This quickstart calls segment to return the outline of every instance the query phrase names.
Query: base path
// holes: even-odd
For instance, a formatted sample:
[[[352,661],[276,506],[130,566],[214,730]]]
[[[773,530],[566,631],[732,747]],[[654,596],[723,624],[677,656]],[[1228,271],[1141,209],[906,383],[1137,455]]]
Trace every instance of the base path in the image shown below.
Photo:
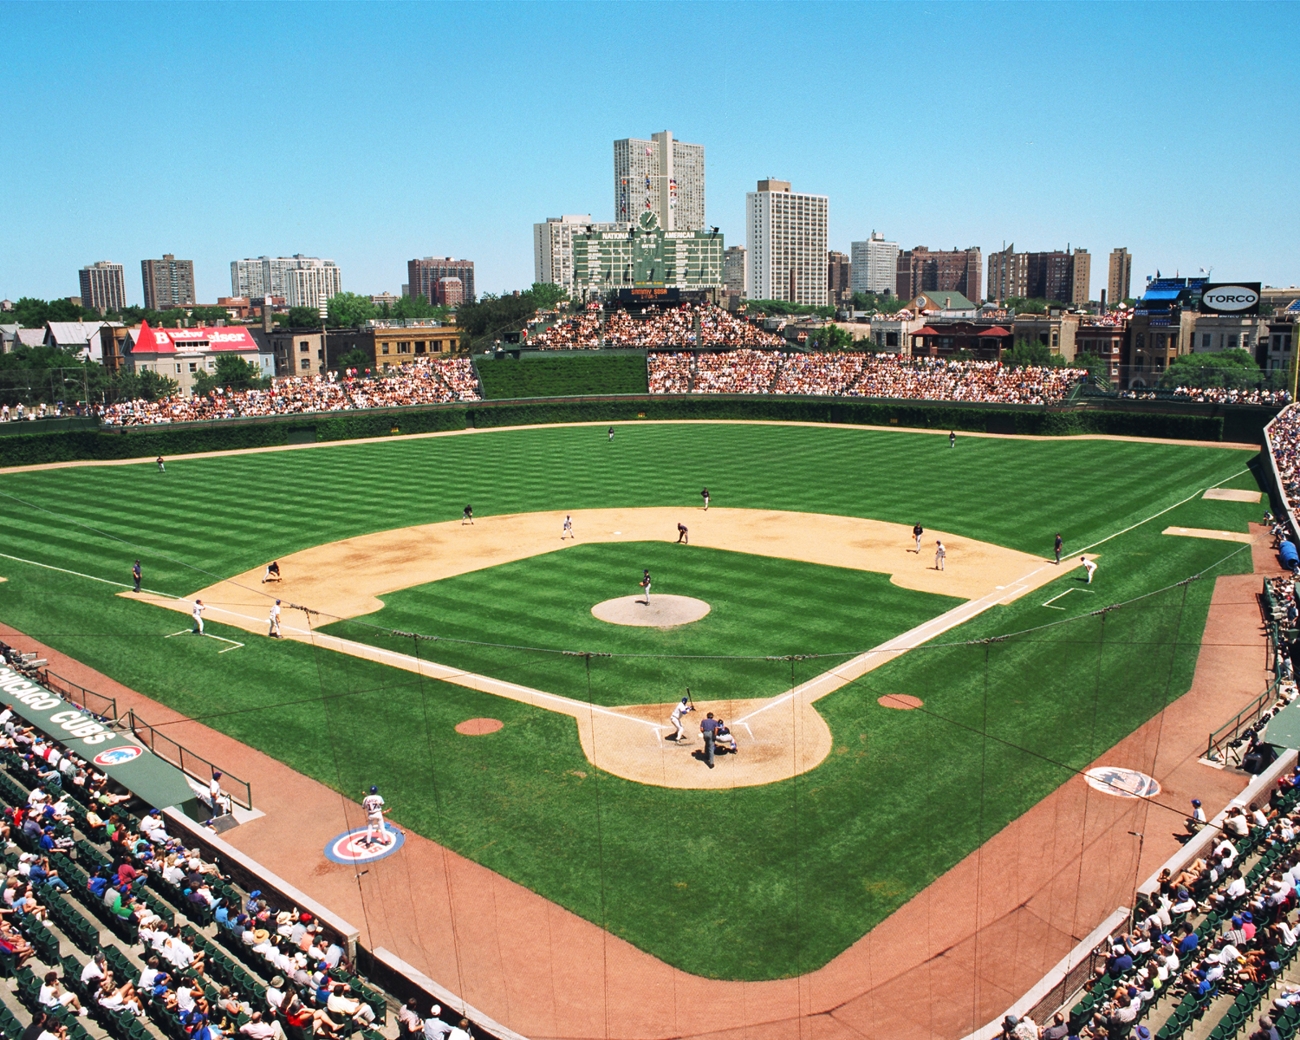
[[[667,742],[671,704],[604,707],[314,630],[321,625],[381,609],[382,594],[549,552],[565,551],[575,542],[559,542],[564,513],[519,514],[478,519],[473,525],[456,521],[375,533],[308,549],[278,559],[283,581],[262,584],[263,566],[179,599],[146,593],[120,593],[186,614],[197,597],[206,604],[206,618],[266,636],[268,606],[277,597],[321,613],[309,624],[302,613],[287,609],[282,614],[282,636],[572,716],[585,754],[593,764],[620,777],[655,786],[709,789],[759,785],[784,780],[817,767],[832,750],[832,734],[813,703],[879,666],[1002,603],[1008,603],[1080,565],[1076,556],[1058,565],[1021,552],[942,532],[927,532],[925,545],[941,538],[947,549],[946,570],[934,570],[932,552],[916,554],[910,526],[851,517],[761,510],[653,508],[581,511],[571,514],[578,542],[675,541],[677,520],[689,518],[693,545],[890,574],[894,585],[966,599],[964,603],[773,698],[698,702],[699,715],[688,719],[691,741]],[[729,721],[742,753],[720,759],[715,769],[702,768],[694,754],[701,746],[697,723],[708,710]]]
[[[710,980],[681,972],[507,879],[413,833],[398,853],[368,867],[365,874],[325,860],[318,850],[339,833],[365,824],[361,807],[268,757],[136,693],[39,643],[0,625],[0,639],[49,659],[52,670],[134,709],[181,743],[251,781],[264,816],[224,834],[224,838],[361,928],[366,948],[385,947],[530,1040],[788,1040],[956,1040],[1001,1014],[1117,906],[1128,905],[1134,888],[1179,848],[1172,834],[1182,829],[1182,805],[1199,796],[1212,816],[1247,784],[1248,776],[1199,764],[1206,734],[1253,700],[1267,683],[1265,643],[1257,600],[1259,575],[1217,579],[1192,689],[1155,718],[1089,763],[1142,770],[1162,783],[1161,804],[1100,794],[1076,775],[822,968],[796,979],[746,983]],[[1264,533],[1254,527],[1257,569],[1280,574]]]

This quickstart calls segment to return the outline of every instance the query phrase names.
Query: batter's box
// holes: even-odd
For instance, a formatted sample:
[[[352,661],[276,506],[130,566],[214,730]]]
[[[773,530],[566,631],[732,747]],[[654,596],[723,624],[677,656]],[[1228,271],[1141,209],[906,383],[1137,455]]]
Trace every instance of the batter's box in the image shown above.
[[[1078,588],[1068,588],[1063,592],[1051,598],[1041,605],[1050,609],[1064,610],[1068,608],[1054,605],[1056,601],[1068,595],[1073,592],[1088,594],[1095,594],[1094,590],[1090,590]]]

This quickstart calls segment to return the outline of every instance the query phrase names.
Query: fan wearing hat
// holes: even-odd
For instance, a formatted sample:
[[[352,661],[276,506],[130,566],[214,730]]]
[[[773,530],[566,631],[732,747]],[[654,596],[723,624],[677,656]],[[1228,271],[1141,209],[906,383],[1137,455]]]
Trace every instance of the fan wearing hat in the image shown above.
[[[445,1040],[451,1030],[450,1026],[441,1020],[442,1007],[435,1002],[431,1007],[430,1016],[424,1020],[423,1029],[424,1040]]]
[[[1199,799],[1193,798],[1191,802],[1193,808],[1190,816],[1185,819],[1186,836],[1178,836],[1182,841],[1200,831],[1208,822],[1206,814]]]

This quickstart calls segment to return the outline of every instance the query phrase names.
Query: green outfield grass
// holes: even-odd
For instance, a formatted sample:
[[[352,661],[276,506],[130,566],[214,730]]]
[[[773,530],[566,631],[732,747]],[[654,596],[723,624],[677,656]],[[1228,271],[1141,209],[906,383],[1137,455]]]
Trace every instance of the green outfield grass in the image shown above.
[[[324,631],[406,653],[413,651],[411,640],[390,633],[425,631],[435,619],[439,635],[447,639],[419,651],[443,663],[567,696],[612,706],[674,701],[688,685],[699,699],[776,695],[788,688],[789,675],[768,663],[727,659],[802,654],[840,654],[874,646],[960,604],[964,601],[893,586],[888,575],[667,543],[579,544],[544,555],[436,582],[385,596],[385,609],[360,619],[334,623]],[[688,595],[709,602],[712,611],[698,622],[668,630],[610,625],[591,616],[592,604],[635,593],[637,580],[646,567],[654,574],[654,594]],[[481,640],[557,650],[579,648],[596,653],[624,655],[692,655],[690,659],[623,655],[598,663],[589,685],[585,668],[571,657],[481,644]]]
[[[171,462],[164,476],[150,466],[90,467],[8,475],[0,487],[0,552],[48,567],[0,558],[0,618],[182,712],[191,714],[352,796],[381,782],[399,823],[440,841],[686,970],[719,978],[760,979],[803,973],[826,963],[945,870],[1188,687],[1215,574],[1249,570],[1250,556],[1233,544],[1159,535],[1167,524],[1242,530],[1264,507],[1199,499],[1209,484],[1254,488],[1249,453],[1147,443],[961,438],[953,451],[944,438],[901,432],[737,425],[621,426],[610,445],[602,427],[551,428]],[[1071,594],[1060,612],[1041,603],[1078,582],[1073,575],[947,634],[941,647],[914,651],[818,702],[835,738],[833,754],[812,773],[767,787],[711,792],[648,788],[599,772],[584,759],[571,719],[300,644],[249,639],[243,649],[217,657],[212,641],[160,638],[177,627],[176,615],[114,595],[119,589],[80,574],[123,583],[140,555],[148,587],[180,595],[298,549],[366,532],[457,517],[466,501],[480,514],[622,506],[694,505],[704,483],[718,505],[838,513],[929,526],[1045,555],[1058,528],[1071,550],[1140,524],[1101,545],[1093,597]],[[944,605],[851,575],[858,601],[826,593],[839,570],[810,567],[819,585],[782,624],[748,589],[758,573],[796,582],[799,565],[694,549],[670,558],[716,589],[720,642],[761,649],[770,630],[776,656],[860,634],[863,649]],[[509,624],[545,647],[591,637],[585,620],[553,613],[572,585],[618,579],[613,594],[628,594],[619,546],[578,547],[558,553],[553,589],[511,593]],[[394,595],[383,613],[437,635],[470,623],[450,609],[455,596],[490,614],[511,571],[505,567]],[[813,677],[825,662],[755,663],[745,681],[774,689]],[[1102,620],[1089,611],[1153,591],[1217,564],[1211,577],[1129,605]],[[455,722],[487,714],[506,723],[490,737],[458,737]],[[920,695],[926,710],[897,713],[875,704],[886,691]],[[593,696],[620,683],[607,658],[592,660]],[[665,661],[666,686],[706,671]],[[606,640],[676,638],[674,633],[601,634]],[[1004,642],[963,642],[1032,628]],[[429,643],[420,650],[441,657],[451,644]],[[539,676],[552,664],[517,666]],[[746,578],[727,589],[728,569]]]

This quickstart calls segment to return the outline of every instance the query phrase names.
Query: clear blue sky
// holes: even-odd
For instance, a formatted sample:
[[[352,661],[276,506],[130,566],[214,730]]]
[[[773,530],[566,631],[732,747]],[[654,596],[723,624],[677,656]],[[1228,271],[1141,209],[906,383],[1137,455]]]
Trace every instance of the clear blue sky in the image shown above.
[[[338,260],[345,290],[398,292],[411,256],[450,255],[475,259],[480,292],[522,288],[532,281],[531,224],[565,212],[612,220],[612,140],[663,130],[706,146],[708,222],[743,244],[744,194],[767,174],[830,197],[830,246],[841,249],[875,229],[908,246],[1049,249],[1083,245],[1093,253],[1093,295],[1103,283],[1109,249],[1126,244],[1134,256],[1135,289],[1156,268],[1289,285],[1300,281],[1300,61],[1298,4],[546,4],[8,4],[0,5],[3,159],[0,163],[0,297],[75,295],[77,268],[99,258],[125,263],[130,302],[142,302],[139,261],[166,252],[194,260],[201,303],[228,293],[231,259],[299,252]]]

